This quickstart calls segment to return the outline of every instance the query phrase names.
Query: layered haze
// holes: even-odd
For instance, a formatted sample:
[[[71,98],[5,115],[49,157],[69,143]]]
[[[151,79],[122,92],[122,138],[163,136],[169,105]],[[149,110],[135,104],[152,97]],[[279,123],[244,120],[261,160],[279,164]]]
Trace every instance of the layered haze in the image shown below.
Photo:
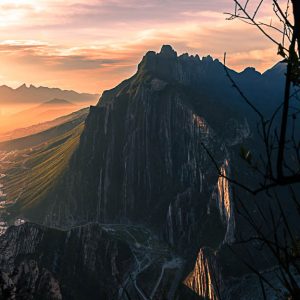
[[[81,109],[90,105],[94,105],[97,101],[100,95],[96,94],[79,93],[69,90],[62,90],[57,88],[37,87],[32,85],[28,86],[24,84],[15,89],[10,88],[6,86],[0,86],[0,141],[23,136],[37,132],[37,128],[46,129],[48,128],[47,122]]]

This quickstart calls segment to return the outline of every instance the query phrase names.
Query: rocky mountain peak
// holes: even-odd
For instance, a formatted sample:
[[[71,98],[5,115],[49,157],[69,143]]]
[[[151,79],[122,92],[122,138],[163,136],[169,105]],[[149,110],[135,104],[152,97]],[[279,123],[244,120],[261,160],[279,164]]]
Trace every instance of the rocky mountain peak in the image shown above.
[[[214,60],[211,56],[200,58],[199,55],[190,55],[186,53],[179,55],[177,53],[170,45],[163,45],[160,52],[150,51],[147,52],[138,66],[137,73],[132,77],[124,81],[112,90],[105,91],[99,101],[98,106],[108,104],[114,102],[114,96],[119,95],[125,91],[129,94],[135,94],[139,87],[146,85],[153,91],[161,91],[170,85],[174,86],[176,85],[191,89],[197,89],[201,86],[205,87],[211,80],[215,81],[224,79],[224,67],[218,60]]]
[[[253,67],[248,67],[244,69],[241,73],[251,75],[255,75],[253,74],[257,75],[261,75],[261,73],[260,73]]]
[[[177,52],[171,47],[173,46],[167,45],[163,45],[159,54],[162,56],[167,57],[177,57]]]
[[[169,82],[175,82],[179,83],[190,84],[198,76],[201,71],[201,67],[204,66],[202,61],[198,55],[194,56],[187,53],[178,56],[177,52],[169,45],[163,45],[160,52],[149,51],[143,58],[139,66],[137,75],[149,75],[153,78],[157,78],[164,81]],[[211,58],[212,65],[214,62],[212,58]]]
[[[15,90],[26,90],[27,89],[27,85],[24,83]]]
[[[214,60],[211,55],[209,55],[205,57],[204,56],[202,60],[203,62],[212,63]]]

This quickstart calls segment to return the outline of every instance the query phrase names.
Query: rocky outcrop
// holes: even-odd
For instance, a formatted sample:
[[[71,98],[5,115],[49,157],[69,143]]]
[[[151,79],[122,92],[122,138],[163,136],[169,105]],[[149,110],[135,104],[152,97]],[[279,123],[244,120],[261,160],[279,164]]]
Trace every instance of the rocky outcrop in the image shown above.
[[[222,275],[217,262],[214,254],[211,249],[201,248],[197,257],[194,269],[184,281],[185,285],[187,286],[197,294],[201,296],[206,299],[216,300],[221,299],[223,288]]]
[[[40,270],[38,265],[35,260],[25,260],[14,270],[14,274],[9,274],[2,272],[0,274],[0,283],[1,287],[0,292],[0,299],[42,299],[61,300],[62,296],[59,284],[58,282],[48,270],[44,269]]]
[[[221,174],[225,177],[220,176],[217,183],[216,192],[214,196],[217,202],[217,206],[218,206],[222,221],[226,227],[226,233],[224,239],[224,243],[229,243],[229,244],[234,242],[235,226],[234,208],[234,204],[232,198],[232,194],[231,187],[229,183],[227,178],[231,178],[229,161],[226,159],[220,169]]]

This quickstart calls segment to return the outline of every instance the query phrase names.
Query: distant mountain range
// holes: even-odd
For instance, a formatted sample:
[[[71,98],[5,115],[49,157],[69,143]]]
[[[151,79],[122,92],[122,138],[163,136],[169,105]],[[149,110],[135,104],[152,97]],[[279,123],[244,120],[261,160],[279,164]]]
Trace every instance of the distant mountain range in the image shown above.
[[[48,122],[60,117],[71,113],[83,107],[66,100],[56,98],[37,105],[33,106],[27,105],[30,107],[11,115],[3,116],[0,120],[0,140],[6,137],[9,137],[11,132],[19,128],[29,127],[38,124]]]
[[[7,132],[3,134],[0,134],[0,151],[2,147],[2,146],[7,144],[11,145],[9,149],[19,149],[16,145],[14,140],[18,139],[17,143],[19,142],[22,146],[22,137],[27,137],[33,135],[34,135],[43,131],[46,131],[51,128],[56,127],[62,124],[69,122],[71,122],[79,117],[80,117],[87,114],[89,110],[88,108],[84,108],[80,110],[67,115],[64,115],[53,120],[44,122],[27,127],[22,128],[18,128],[12,131]],[[3,144],[2,141],[7,141]]]
[[[78,125],[84,122],[89,112],[89,108],[85,108],[65,116],[63,116],[52,121],[47,122],[29,127],[30,128],[19,129],[12,132],[10,141],[7,139],[3,142],[1,142],[1,135],[0,138],[0,151],[8,151],[21,150],[34,147],[46,142],[47,144],[52,139],[58,138],[60,136],[72,130]]]
[[[36,106],[30,108],[9,116],[9,118],[23,117],[24,119],[28,114],[32,114],[36,116],[40,116],[43,120],[48,119],[53,119],[52,114],[60,116],[63,115],[58,112],[58,111],[63,110],[72,110],[76,109],[76,104],[75,106],[72,102],[62,99],[52,99]]]
[[[38,87],[32,85],[28,86],[28,87],[24,84],[19,87],[15,89],[11,88],[6,85],[0,86],[0,104],[9,104],[40,103],[48,101],[52,99],[65,99],[74,103],[79,102],[88,102],[91,104],[95,103],[99,99],[99,94],[78,93],[71,90],[62,90],[58,88]]]

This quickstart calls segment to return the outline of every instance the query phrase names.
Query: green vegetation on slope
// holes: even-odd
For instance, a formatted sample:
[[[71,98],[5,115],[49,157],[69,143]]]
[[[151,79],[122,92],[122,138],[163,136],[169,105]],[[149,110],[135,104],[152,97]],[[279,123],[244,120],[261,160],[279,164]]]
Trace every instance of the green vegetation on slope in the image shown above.
[[[59,179],[63,173],[67,168],[69,160],[77,147],[79,143],[80,137],[84,127],[84,121],[71,130],[35,148],[26,150],[21,152],[22,158],[14,163],[13,167],[9,169],[6,175],[4,185],[4,190],[7,195],[7,202],[12,203],[9,210],[12,212],[18,214],[32,208],[39,203],[47,193]]]

